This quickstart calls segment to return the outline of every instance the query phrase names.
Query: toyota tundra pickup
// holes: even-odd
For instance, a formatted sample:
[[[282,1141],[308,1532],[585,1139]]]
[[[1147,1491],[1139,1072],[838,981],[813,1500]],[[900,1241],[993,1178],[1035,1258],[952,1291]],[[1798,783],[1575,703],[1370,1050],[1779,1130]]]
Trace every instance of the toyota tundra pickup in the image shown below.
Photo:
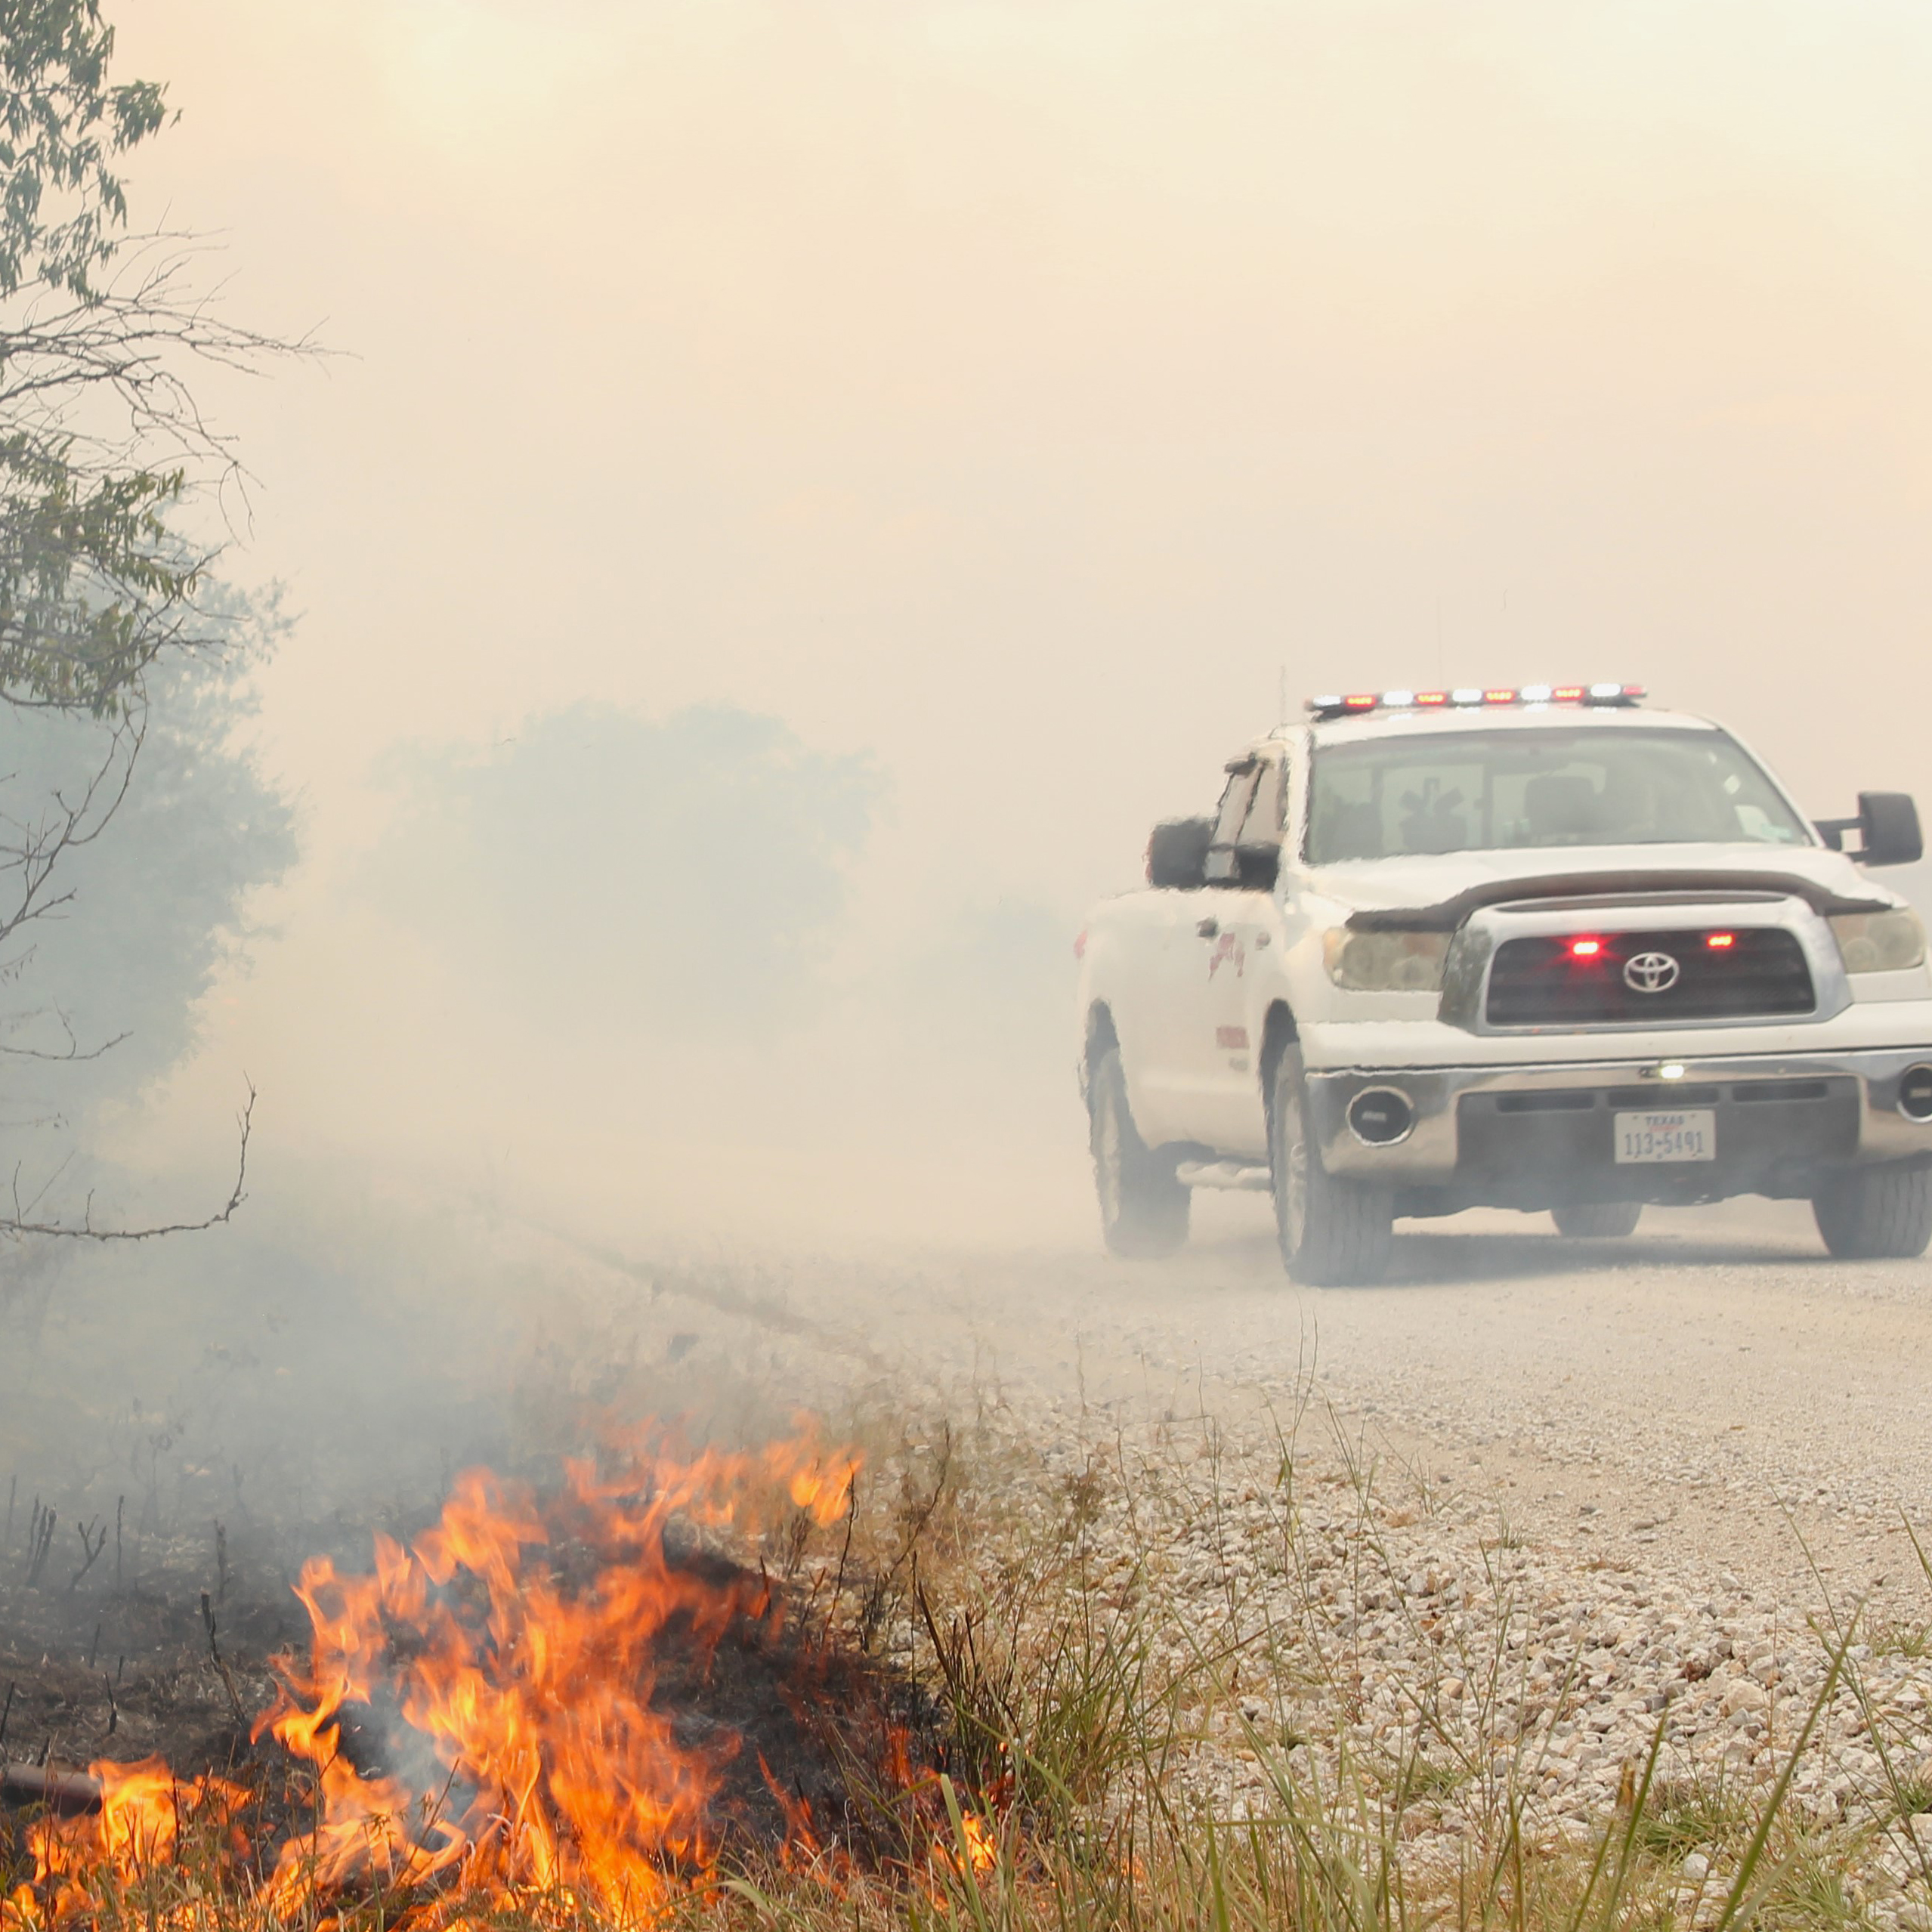
[[[1289,1273],[1308,1283],[1369,1282],[1388,1266],[1394,1221],[1483,1206],[1550,1213],[1563,1235],[1611,1237],[1633,1232],[1646,1204],[1687,1204],[1745,1195],[1810,1200],[1825,1245],[1841,1257],[1916,1256],[1932,1238],[1932,991],[1922,925],[1903,898],[1866,875],[1922,855],[1916,808],[1903,793],[1862,793],[1857,818],[1808,823],[1783,787],[1736,737],[1706,718],[1646,709],[1635,686],[1590,685],[1325,697],[1232,760],[1214,814],[1158,825],[1147,849],[1146,886],[1102,903],[1080,943],[1080,1065],[1105,1241],[1118,1253],[1162,1253],[1185,1240],[1195,1187],[1269,1191]]]

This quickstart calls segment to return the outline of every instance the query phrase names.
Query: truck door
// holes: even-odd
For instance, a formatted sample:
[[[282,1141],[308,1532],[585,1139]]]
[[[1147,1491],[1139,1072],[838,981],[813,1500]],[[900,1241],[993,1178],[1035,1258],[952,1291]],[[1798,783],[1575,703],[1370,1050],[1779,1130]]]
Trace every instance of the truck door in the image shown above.
[[[1219,1135],[1228,1115],[1229,1084],[1241,1077],[1227,1065],[1231,1056],[1223,1029],[1242,1024],[1227,1014],[1237,1009],[1247,967],[1247,903],[1253,895],[1241,887],[1238,850],[1265,781],[1278,792],[1279,761],[1256,756],[1230,766],[1208,855],[1206,888],[1189,895],[1170,957],[1160,1029],[1163,1111],[1169,1124],[1169,1136],[1224,1148],[1229,1144]]]
[[[1176,1014],[1192,996],[1200,944],[1195,930],[1205,901],[1217,897],[1203,890],[1165,887],[1125,895],[1109,906],[1105,943],[1114,949],[1114,969],[1108,975],[1110,1002],[1123,1058],[1131,1110],[1137,1129],[1151,1146],[1187,1137],[1183,1122],[1188,1087],[1178,1073],[1185,1030]]]
[[[1266,1121],[1257,1071],[1268,949],[1281,943],[1273,891],[1284,824],[1287,768],[1283,757],[1270,753],[1260,759],[1245,808],[1239,819],[1219,824],[1206,867],[1216,932],[1204,938],[1204,1008],[1201,1018],[1199,1047],[1204,1056],[1204,1074],[1193,1115],[1199,1124],[1197,1137],[1220,1151],[1263,1157],[1266,1155]]]

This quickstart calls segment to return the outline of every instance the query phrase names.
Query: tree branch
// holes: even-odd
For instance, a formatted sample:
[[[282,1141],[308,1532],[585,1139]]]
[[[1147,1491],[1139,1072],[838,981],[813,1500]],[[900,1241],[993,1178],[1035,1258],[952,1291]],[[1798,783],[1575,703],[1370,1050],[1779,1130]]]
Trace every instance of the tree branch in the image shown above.
[[[58,1005],[29,1011],[10,1018],[6,1023],[10,1028],[20,1028],[51,1012],[66,1040],[65,1049],[57,1050],[16,1045],[0,1039],[0,1056],[60,1064],[85,1062],[98,1059],[131,1036],[130,1029],[116,1034],[90,1049],[81,1049],[70,1018]]]
[[[100,766],[91,774],[76,802],[56,791],[50,808],[34,824],[0,813],[0,824],[15,835],[11,842],[0,842],[0,876],[13,873],[19,877],[11,907],[0,907],[0,945],[5,944],[23,924],[48,917],[73,898],[73,891],[42,896],[60,861],[68,852],[91,843],[104,829],[126,797],[147,728],[144,711],[115,725]]]
[[[131,1229],[97,1229],[91,1225],[91,1198],[81,1223],[33,1221],[25,1217],[32,1210],[20,1203],[17,1173],[14,1192],[14,1210],[11,1215],[0,1215],[0,1235],[33,1235],[110,1243],[134,1243],[169,1235],[203,1232],[229,1222],[245,1202],[247,1163],[256,1090],[249,1082],[246,1102],[238,1118],[239,1140],[236,1171],[233,1189],[224,1206],[200,1220],[159,1224]]]

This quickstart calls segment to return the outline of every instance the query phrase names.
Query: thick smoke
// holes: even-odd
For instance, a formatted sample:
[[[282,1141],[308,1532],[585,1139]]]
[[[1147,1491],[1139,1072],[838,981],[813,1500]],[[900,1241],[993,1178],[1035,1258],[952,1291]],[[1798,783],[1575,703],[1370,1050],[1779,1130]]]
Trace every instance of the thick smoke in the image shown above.
[[[1067,1033],[1072,962],[1066,916],[1026,900],[941,895],[884,944],[864,937],[857,899],[892,802],[870,759],[818,753],[779,721],[719,706],[654,718],[594,704],[536,714],[493,741],[421,747],[389,757],[367,781],[387,804],[380,833],[347,860],[293,865],[293,807],[263,779],[239,737],[249,700],[238,666],[205,666],[156,686],[153,728],[121,817],[76,876],[74,906],[15,989],[86,1030],[128,1031],[112,1053],[70,1068],[60,1154],[20,1080],[20,1155],[52,1161],[70,1205],[91,1189],[97,1221],[123,1226],[198,1204],[227,1143],[207,1133],[192,1172],[168,1158],[165,1129],[192,1105],[206,1127],[244,1069],[262,1086],[247,1204],[228,1226],[137,1249],[17,1241],[0,1259],[0,1479],[80,1520],[124,1520],[130,1567],[211,1562],[219,1522],[229,1561],[269,1574],[339,1531],[354,1550],[369,1521],[410,1522],[458,1467],[568,1448],[609,1402],[645,1399],[726,1436],[787,1427],[793,1403],[842,1399],[839,1375],[802,1382],[781,1278],[757,1263],[801,1238],[917,1248],[1028,1232],[1047,1189],[1074,1178],[1071,1226],[1085,1232]],[[320,1124],[298,1061],[257,1060],[226,1025],[239,994],[329,1062],[346,1102]],[[766,1331],[790,1337],[778,1386],[762,1375]],[[20,781],[57,782],[54,739]],[[330,944],[345,947],[351,972],[317,972]]]
[[[779,722],[723,706],[700,707],[657,722],[607,705],[586,703],[528,719],[502,743],[415,750],[385,761],[400,807],[369,864],[369,889],[388,918],[456,956],[506,1001],[541,1013],[560,1034],[587,1025],[601,1034],[728,1035],[750,1028],[761,1037],[810,1013],[824,999],[823,969],[847,902],[850,862],[864,849],[880,802],[882,784],[870,760],[812,753]]]

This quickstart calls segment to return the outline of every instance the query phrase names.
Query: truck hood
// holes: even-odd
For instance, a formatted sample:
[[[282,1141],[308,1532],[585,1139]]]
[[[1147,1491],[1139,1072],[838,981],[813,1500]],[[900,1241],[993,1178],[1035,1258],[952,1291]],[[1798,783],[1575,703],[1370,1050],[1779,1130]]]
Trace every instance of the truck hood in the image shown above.
[[[1312,869],[1304,876],[1311,891],[1352,913],[1351,925],[1452,929],[1479,906],[1521,897],[1586,896],[1614,898],[1662,891],[1758,891],[1798,896],[1825,913],[1886,910],[1906,903],[1899,895],[1870,882],[1847,855],[1817,846],[1649,845],[1467,852],[1347,862]]]

